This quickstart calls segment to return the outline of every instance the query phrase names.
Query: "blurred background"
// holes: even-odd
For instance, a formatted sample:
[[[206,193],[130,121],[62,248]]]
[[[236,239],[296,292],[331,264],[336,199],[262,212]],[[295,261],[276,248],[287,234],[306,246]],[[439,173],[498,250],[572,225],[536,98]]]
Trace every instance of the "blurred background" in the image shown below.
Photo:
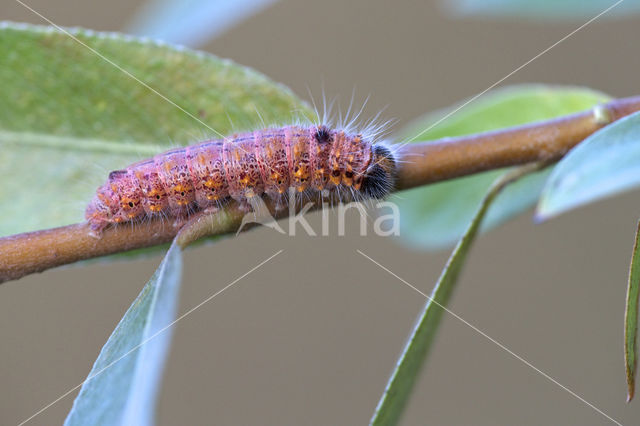
[[[420,295],[355,252],[358,248],[427,294],[431,290],[450,252],[427,253],[408,249],[392,238],[358,235],[358,218],[352,215],[346,237],[287,237],[265,228],[187,251],[180,312],[188,310],[282,248],[284,253],[245,278],[177,324],[159,404],[158,424],[354,425],[367,423],[425,299]],[[29,0],[25,3],[57,24],[150,35],[196,47],[259,70],[309,100],[308,87],[315,97],[340,95],[338,102],[346,108],[355,88],[357,103],[370,95],[365,118],[388,106],[382,117],[398,119],[396,130],[422,114],[451,105],[483,90],[609,6],[611,2],[560,2],[564,9],[545,13],[545,7],[532,11],[495,2],[456,1],[451,3],[367,0],[338,1],[264,0],[229,2],[109,1]],[[635,192],[584,208],[535,226],[529,213],[481,237],[474,248],[449,308],[623,424],[640,424],[640,400],[625,405],[622,326],[627,272],[640,203]],[[0,286],[0,384],[0,424],[17,424],[84,380],[107,337],[162,258],[57,269]],[[403,420],[403,424],[473,425],[518,424],[606,425],[607,419],[451,316],[445,316],[436,342]],[[639,51],[637,6],[628,1],[580,31],[508,79],[504,84],[531,82],[583,85],[620,97],[638,94]],[[31,421],[32,425],[61,424],[71,406],[75,391]],[[0,4],[0,19],[43,24],[42,19],[12,0]],[[319,230],[319,215],[311,215],[310,223]]]

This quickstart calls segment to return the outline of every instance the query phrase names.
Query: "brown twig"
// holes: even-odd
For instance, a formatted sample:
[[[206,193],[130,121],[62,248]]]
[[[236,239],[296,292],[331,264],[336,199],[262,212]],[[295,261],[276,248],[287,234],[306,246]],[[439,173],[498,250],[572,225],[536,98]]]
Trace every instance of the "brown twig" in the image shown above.
[[[533,162],[558,160],[572,148],[592,133],[608,124],[634,112],[640,110],[640,96],[611,101],[587,111],[542,122],[490,132],[453,138],[440,139],[429,143],[419,143],[406,145],[400,153],[408,160],[399,170],[398,189],[404,189],[493,169]]]
[[[633,112],[640,110],[640,96],[616,100],[587,111],[551,120],[487,133],[411,144],[402,147],[399,153],[406,161],[399,164],[396,190],[401,190],[484,171],[538,161],[551,161],[559,159],[574,146],[598,129]],[[0,238],[0,282],[15,279],[36,272],[86,259],[162,244],[172,240],[179,231],[165,221],[157,220],[133,226],[120,226],[107,229],[100,239],[90,236],[87,224],[76,224],[63,227]],[[188,232],[182,231],[179,243],[183,246],[205,235],[220,235],[234,232],[239,228],[243,215],[235,203],[230,203],[224,210],[213,215],[201,214],[195,216],[188,222]],[[288,211],[275,213],[272,204],[268,207],[276,219],[289,215]]]

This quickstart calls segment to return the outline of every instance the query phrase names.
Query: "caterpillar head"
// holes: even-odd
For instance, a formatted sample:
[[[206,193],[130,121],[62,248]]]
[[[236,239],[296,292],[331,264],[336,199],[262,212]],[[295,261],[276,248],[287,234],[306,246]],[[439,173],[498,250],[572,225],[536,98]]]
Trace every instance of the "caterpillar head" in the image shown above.
[[[382,199],[390,193],[394,186],[396,171],[396,162],[392,153],[386,146],[380,144],[372,145],[372,159],[364,174],[363,180],[360,189],[365,196],[376,199]]]
[[[89,223],[92,232],[98,234],[109,224],[114,222],[113,216],[114,216],[113,212],[117,209],[117,201],[104,192],[102,187],[100,188],[87,207],[85,214],[85,218]]]

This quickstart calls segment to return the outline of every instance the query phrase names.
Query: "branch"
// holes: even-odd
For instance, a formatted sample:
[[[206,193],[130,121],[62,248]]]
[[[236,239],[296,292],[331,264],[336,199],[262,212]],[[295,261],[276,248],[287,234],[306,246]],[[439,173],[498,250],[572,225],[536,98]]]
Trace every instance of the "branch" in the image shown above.
[[[453,138],[445,138],[427,143],[418,143],[406,145],[399,154],[409,161],[401,166],[399,172],[398,189],[404,189],[484,171],[539,161],[557,161],[576,145],[597,130],[623,117],[640,110],[640,96],[618,99],[586,111],[546,121],[484,133]]]
[[[409,144],[400,148],[398,153],[405,161],[399,163],[396,191],[484,171],[539,161],[556,161],[589,135],[608,124],[634,112],[640,110],[640,96],[616,100],[587,111],[547,121],[480,134]],[[83,223],[0,238],[0,283],[69,263],[169,242],[177,235],[179,230],[162,219],[131,226],[120,226],[107,228],[100,239],[90,236],[88,226]],[[240,225],[244,214],[235,203],[229,203],[223,210],[212,215],[202,212],[196,215],[182,228],[178,241],[182,247],[199,238],[208,235],[221,235],[236,232]],[[276,212],[272,203],[266,200],[267,205],[274,218],[279,219],[289,215],[289,211]]]

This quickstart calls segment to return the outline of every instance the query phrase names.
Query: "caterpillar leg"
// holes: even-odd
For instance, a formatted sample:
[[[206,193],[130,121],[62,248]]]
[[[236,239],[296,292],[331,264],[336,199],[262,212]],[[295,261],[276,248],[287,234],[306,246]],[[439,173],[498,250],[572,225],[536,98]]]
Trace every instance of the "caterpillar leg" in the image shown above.
[[[239,210],[245,213],[252,212],[253,210],[249,202],[246,198],[244,198],[240,201],[238,201],[238,206]]]
[[[275,208],[276,212],[279,212],[286,209],[288,205],[286,202],[285,197],[281,194],[279,194],[275,197],[271,196],[270,198],[275,201]]]
[[[203,213],[209,214],[213,214],[216,213],[221,210],[220,209],[218,206],[209,206],[203,210]]]
[[[188,216],[186,215],[177,215],[179,216],[175,216],[172,224],[173,228],[178,229],[182,228],[188,220]]]
[[[93,238],[97,239],[101,239],[105,229],[108,227],[109,223],[107,222],[98,222],[88,221],[87,223],[89,227],[89,230],[88,235]]]

